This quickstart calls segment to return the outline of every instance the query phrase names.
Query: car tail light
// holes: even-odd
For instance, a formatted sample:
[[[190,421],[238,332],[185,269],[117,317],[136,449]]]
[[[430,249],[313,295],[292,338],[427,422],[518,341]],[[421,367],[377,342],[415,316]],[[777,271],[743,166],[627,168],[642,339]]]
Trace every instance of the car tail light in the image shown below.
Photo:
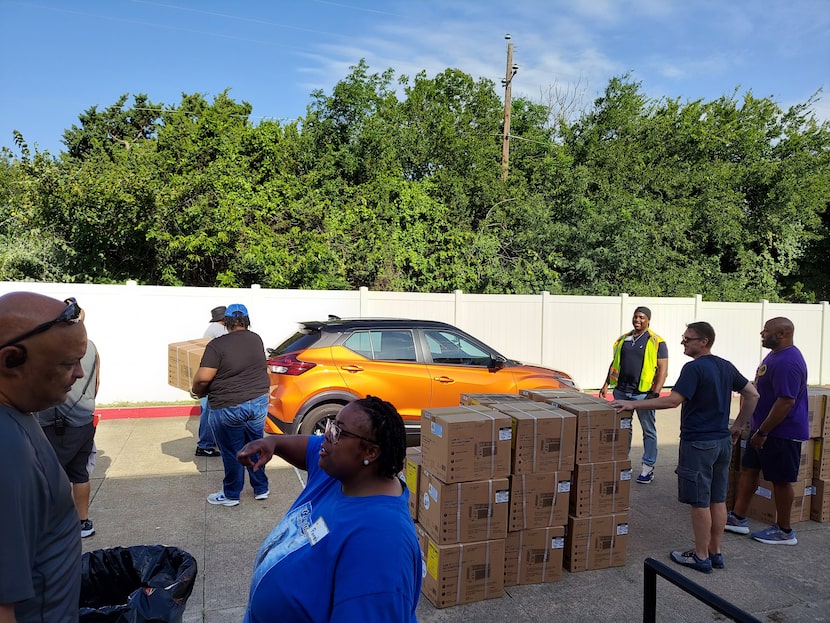
[[[267,359],[267,368],[270,373],[281,374],[291,376],[296,376],[300,375],[316,366],[315,363],[300,361],[295,355],[283,355],[285,356]]]

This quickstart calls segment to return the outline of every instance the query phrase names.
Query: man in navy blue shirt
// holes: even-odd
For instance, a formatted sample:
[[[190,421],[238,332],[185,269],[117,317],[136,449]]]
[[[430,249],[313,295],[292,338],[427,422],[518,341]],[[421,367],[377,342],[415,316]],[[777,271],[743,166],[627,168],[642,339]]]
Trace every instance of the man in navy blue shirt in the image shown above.
[[[726,499],[729,466],[732,446],[729,422],[732,392],[739,392],[743,398],[738,418],[747,417],[753,411],[758,400],[758,393],[753,385],[728,361],[710,353],[716,335],[711,325],[705,322],[695,322],[687,325],[681,341],[685,354],[694,360],[683,366],[679,379],[668,396],[640,401],[621,400],[612,402],[612,406],[619,411],[637,408],[667,409],[681,405],[680,442],[677,469],[679,502],[691,505],[691,516],[694,535],[694,548],[687,551],[672,550],[670,557],[676,563],[710,574],[713,568],[723,568],[724,564],[721,549],[722,535],[727,518]]]

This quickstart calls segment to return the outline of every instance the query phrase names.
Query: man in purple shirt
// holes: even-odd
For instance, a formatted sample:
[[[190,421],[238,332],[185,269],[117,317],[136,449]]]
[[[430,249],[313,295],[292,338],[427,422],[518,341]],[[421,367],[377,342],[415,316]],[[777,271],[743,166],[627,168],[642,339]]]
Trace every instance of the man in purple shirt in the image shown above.
[[[752,533],[752,537],[759,542],[769,544],[797,545],[797,538],[791,526],[791,513],[794,497],[793,482],[797,481],[801,452],[801,442],[809,438],[807,383],[807,365],[799,349],[793,343],[794,325],[788,318],[778,317],[767,321],[761,333],[762,346],[771,350],[757,370],[755,382],[760,398],[750,420],[750,436],[743,458],[734,509],[728,515],[725,530],[740,534],[748,534],[750,530],[745,514],[758,484],[760,471],[763,470],[764,478],[772,483],[777,516],[777,523],[761,531]],[[731,427],[733,442],[738,439],[746,423],[740,417]]]

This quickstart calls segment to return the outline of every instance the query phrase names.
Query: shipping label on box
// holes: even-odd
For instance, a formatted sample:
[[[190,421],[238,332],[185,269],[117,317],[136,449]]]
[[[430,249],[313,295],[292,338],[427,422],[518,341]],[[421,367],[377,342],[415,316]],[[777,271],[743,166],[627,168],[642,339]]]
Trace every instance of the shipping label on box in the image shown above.
[[[774,499],[773,484],[761,478],[747,510],[746,516],[770,524],[777,523],[777,513]],[[793,483],[794,497],[790,519],[793,524],[810,519],[812,497],[815,490],[812,486],[812,478]]]
[[[574,572],[620,566],[625,566],[628,531],[628,513],[614,513],[616,514],[579,518],[569,516],[566,534],[563,565],[569,572]]]
[[[627,460],[631,437],[631,412],[615,412],[606,401],[583,402],[560,399],[549,403],[559,408],[575,414],[577,418],[577,426],[575,456],[575,463],[579,464],[620,460]]]
[[[538,473],[511,475],[510,480],[510,506],[508,531],[515,531],[555,526],[562,526],[566,525],[571,485],[571,472]]]
[[[489,599],[501,598],[504,591],[505,539],[499,539],[486,541],[440,545],[420,526],[416,526],[424,565],[424,576],[422,582],[422,592],[436,608],[442,608]]]
[[[445,483],[450,483],[508,477],[510,470],[512,435],[512,418],[490,408],[478,405],[455,407],[422,410],[421,433],[422,463],[424,470],[428,471]]]
[[[625,511],[629,509],[630,502],[631,460],[583,464],[576,466],[573,472],[569,504],[569,514],[578,517],[607,514]]]
[[[425,469],[421,475],[418,514],[418,522],[438,544],[491,540],[505,537],[507,532],[509,504],[509,481],[505,478],[447,484],[442,482]]]
[[[512,418],[512,437],[511,474],[540,472],[569,471],[573,469],[577,420],[575,415],[544,403],[531,403],[525,404],[496,404],[491,406]]]
[[[205,348],[211,338],[202,338],[168,344],[168,385],[190,392],[193,378],[200,365]]]
[[[812,482],[813,497],[811,501],[810,519],[819,522],[826,522],[830,521],[830,480],[818,480],[814,479]]]
[[[561,580],[563,568],[564,538],[565,529],[564,525],[508,533],[505,542],[505,586],[556,582]]]

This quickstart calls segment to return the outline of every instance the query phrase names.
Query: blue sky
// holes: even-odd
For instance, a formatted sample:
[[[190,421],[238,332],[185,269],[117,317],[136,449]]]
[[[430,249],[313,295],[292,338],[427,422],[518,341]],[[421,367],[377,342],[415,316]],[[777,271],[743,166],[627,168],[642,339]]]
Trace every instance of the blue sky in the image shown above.
[[[55,153],[62,149],[61,136],[93,104],[105,109],[123,94],[145,93],[154,103],[178,105],[183,93],[202,93],[209,100],[229,87],[231,98],[253,105],[252,122],[265,118],[290,120],[304,115],[313,89],[328,91],[363,57],[374,73],[390,68],[409,77],[424,69],[429,77],[450,67],[494,81],[500,95],[506,62],[506,33],[511,33],[517,71],[512,94],[543,102],[553,93],[588,106],[612,78],[629,72],[649,97],[711,100],[735,92],[771,97],[783,107],[805,101],[820,88],[826,89],[814,110],[820,119],[830,120],[830,2],[824,0],[607,0],[227,0],[0,0],[0,29],[5,47],[0,69],[0,146],[13,147],[12,130],[20,130],[28,144]]]

